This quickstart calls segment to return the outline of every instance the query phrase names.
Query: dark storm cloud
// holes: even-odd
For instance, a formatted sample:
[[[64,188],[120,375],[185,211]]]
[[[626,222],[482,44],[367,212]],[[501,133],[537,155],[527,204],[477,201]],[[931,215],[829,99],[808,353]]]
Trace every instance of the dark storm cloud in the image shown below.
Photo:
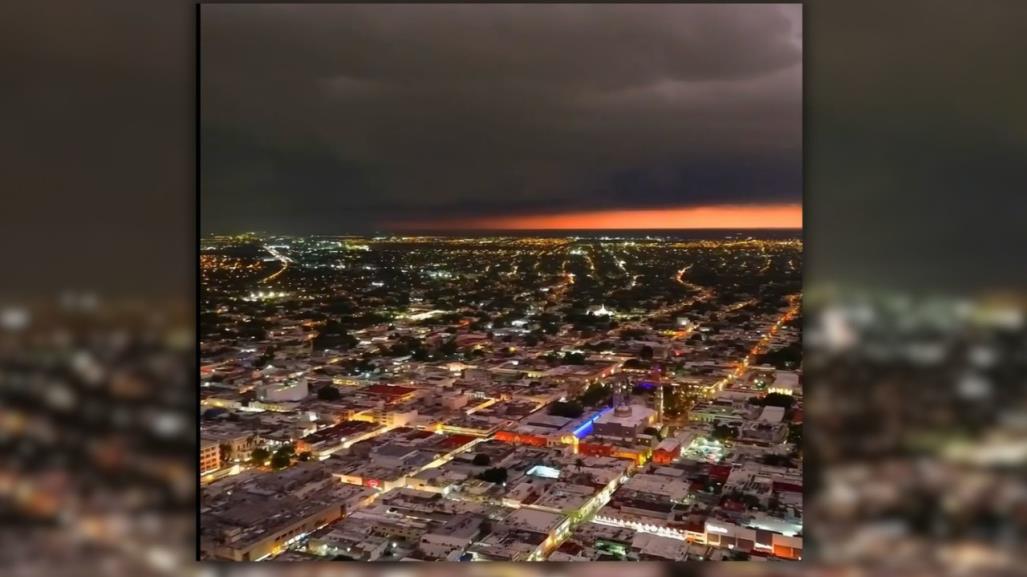
[[[332,232],[371,227],[386,220],[600,209],[800,201],[801,191],[801,28],[799,6],[739,5],[484,5],[366,6],[356,5],[282,6],[206,5],[201,18],[203,139],[201,216],[205,230],[267,229]]]
[[[1022,165],[1027,153],[1027,75],[1023,74],[1027,2],[1002,0],[985,3],[916,0],[806,1],[808,193],[804,210],[807,282],[837,280],[931,290],[1027,285],[1027,269],[1018,248],[1026,245],[1027,177]],[[193,294],[196,265],[194,162],[194,3],[181,0],[142,2],[135,0],[40,0],[0,4],[0,54],[8,84],[1,98],[7,113],[2,134],[4,161],[4,277],[0,291],[46,296],[65,288]],[[317,129],[334,125],[288,111],[319,102],[306,87],[324,82],[340,96],[367,94],[382,82],[340,74],[329,66],[339,51],[326,51],[317,59],[296,62],[282,46],[323,40],[310,33],[289,36],[274,27],[277,21],[238,6],[240,17],[258,20],[263,29],[246,31],[240,18],[231,32],[264,59],[248,62],[234,49],[240,70],[226,70],[226,78],[266,75],[312,79],[292,84],[248,83],[276,95],[294,89],[295,102],[262,101],[259,94],[225,93],[219,106],[208,97],[204,106],[223,112],[222,133],[234,134],[281,162],[306,145],[317,149]],[[606,146],[582,146],[587,118],[569,115],[567,122],[547,127],[537,110],[561,109],[554,102],[535,99],[526,113],[505,120],[528,133],[532,122],[545,126],[545,134],[523,143],[501,138],[508,151],[536,154],[535,174],[559,172],[571,149],[615,160],[617,151],[638,152],[637,140],[608,138]],[[301,224],[303,193],[282,197],[273,210],[260,211],[272,198],[238,189],[204,196],[204,218],[230,229],[274,225],[275,210]],[[384,135],[353,133],[354,143],[337,138],[315,158],[331,170],[357,175],[380,188],[373,163],[357,166],[354,151],[385,140]],[[275,118],[266,125],[292,135],[284,147],[270,129],[245,132],[241,118]],[[772,123],[794,126],[781,115],[764,115],[764,139],[777,142]],[[635,163],[659,182],[668,163]],[[247,213],[216,213],[212,204],[229,205],[237,197]],[[237,162],[228,174],[205,176],[230,180],[248,178]],[[494,210],[504,199],[478,197],[482,210]],[[516,104],[517,98],[496,87],[490,97]],[[663,133],[702,139],[708,135],[668,128]],[[377,194],[339,203],[386,202]],[[549,93],[521,82],[520,95]],[[632,122],[626,112],[616,126],[625,135]],[[762,80],[785,79],[787,66]],[[600,128],[613,132],[612,114]],[[631,174],[632,168],[615,167],[610,172]],[[389,173],[416,182],[412,173]],[[628,98],[631,89],[607,94]],[[394,55],[411,50],[386,46]]]

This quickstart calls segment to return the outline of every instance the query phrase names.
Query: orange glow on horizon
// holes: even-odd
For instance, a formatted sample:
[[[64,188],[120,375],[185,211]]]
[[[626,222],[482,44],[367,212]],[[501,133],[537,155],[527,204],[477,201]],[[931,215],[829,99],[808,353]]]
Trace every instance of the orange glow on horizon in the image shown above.
[[[461,219],[446,219],[434,221],[411,221],[392,223],[401,228],[445,230],[611,230],[648,229],[755,229],[770,228],[793,229],[802,228],[802,208],[800,204],[749,206],[737,205],[660,209],[591,211],[559,214],[484,217]]]

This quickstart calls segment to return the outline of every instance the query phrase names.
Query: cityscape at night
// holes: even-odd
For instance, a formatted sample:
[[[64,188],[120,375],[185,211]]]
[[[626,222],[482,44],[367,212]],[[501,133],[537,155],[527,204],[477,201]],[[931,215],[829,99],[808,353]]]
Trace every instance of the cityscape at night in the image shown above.
[[[802,558],[801,242],[796,232],[693,232],[559,235],[342,237],[241,235],[204,237],[201,248],[201,548],[211,558],[238,560],[283,559],[565,561]]]
[[[803,559],[802,13],[800,5],[214,5],[200,9],[199,466],[199,559],[231,561],[797,561]]]

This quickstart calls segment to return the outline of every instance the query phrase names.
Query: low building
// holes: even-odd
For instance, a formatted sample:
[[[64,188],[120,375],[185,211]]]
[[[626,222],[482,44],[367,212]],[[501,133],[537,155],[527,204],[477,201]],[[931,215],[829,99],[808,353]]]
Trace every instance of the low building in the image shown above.
[[[217,441],[210,439],[202,439],[200,447],[200,473],[203,474],[214,471],[220,468],[220,447]]]
[[[309,394],[309,390],[307,380],[303,378],[285,382],[261,385],[257,387],[257,399],[262,402],[269,403],[292,402],[297,402],[306,398]]]
[[[367,503],[374,493],[369,489],[338,484],[324,471],[312,463],[305,467],[297,466],[278,473],[260,476],[234,490],[220,493],[215,497],[201,498],[201,513],[205,522],[201,525],[200,543],[201,553],[211,558],[235,561],[254,561],[273,557],[285,551],[290,545]]]
[[[681,454],[682,446],[679,440],[673,438],[669,438],[662,441],[655,449],[653,455],[653,461],[658,464],[670,464],[679,458]]]
[[[645,429],[653,424],[657,412],[650,408],[639,405],[623,405],[600,416],[594,423],[594,435],[628,439],[633,439],[643,433]]]
[[[774,376],[774,381],[769,385],[767,389],[769,393],[776,393],[788,395],[795,395],[800,389],[799,375],[791,371],[775,371]]]

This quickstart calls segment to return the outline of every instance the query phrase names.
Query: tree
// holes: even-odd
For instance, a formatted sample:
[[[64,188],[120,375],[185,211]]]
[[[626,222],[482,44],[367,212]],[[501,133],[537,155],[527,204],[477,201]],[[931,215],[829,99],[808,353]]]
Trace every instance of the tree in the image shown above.
[[[787,442],[794,444],[801,447],[802,441],[802,437],[803,427],[801,423],[791,423],[789,426],[789,430]]]
[[[325,401],[338,401],[341,397],[341,393],[336,387],[330,385],[320,388],[317,392],[317,399]]]
[[[410,355],[412,350],[409,344],[405,342],[400,342],[395,344],[388,348],[388,355],[394,357],[402,357]]]
[[[683,391],[678,387],[667,385],[663,385],[664,405],[664,413],[670,416],[676,416],[681,414],[686,407]]]
[[[271,458],[270,464],[273,469],[281,469],[286,467],[291,464],[291,456],[276,452]]]
[[[270,456],[270,452],[266,448],[258,447],[251,452],[251,461],[255,464],[259,465],[263,465],[267,460]]]
[[[765,353],[759,357],[756,364],[769,364],[780,370],[788,370],[797,367],[802,361],[802,348],[801,343],[793,343],[781,348]]]
[[[507,471],[505,468],[497,467],[488,469],[479,474],[478,479],[496,484],[502,484],[506,482],[508,477]]]
[[[585,354],[578,352],[564,354],[563,361],[565,364],[581,365],[585,363]]]
[[[285,444],[274,453],[271,458],[271,467],[275,469],[280,469],[289,466],[294,455],[294,447],[290,444]]]
[[[329,320],[315,338],[312,345],[315,350],[334,349],[349,349],[357,345],[359,341],[345,330],[344,326],[341,322],[334,320]]]
[[[575,401],[558,401],[550,405],[549,414],[573,419],[579,417],[584,413],[584,409],[582,405]]]
[[[238,329],[238,333],[241,338],[248,339],[263,339],[267,337],[267,332],[271,327],[270,323],[260,318],[255,318],[242,324]]]
[[[607,399],[611,395],[611,391],[607,388],[597,383],[592,385],[581,395],[580,400],[581,403],[586,406],[593,406]]]
[[[480,453],[475,455],[473,459],[472,463],[477,466],[488,466],[491,460],[489,455]]]
[[[786,410],[791,408],[795,401],[794,396],[778,393],[769,393],[763,397],[761,404],[765,406],[784,407]]]
[[[439,350],[440,354],[447,356],[451,356],[457,352],[456,338],[452,337],[444,342],[441,346]]]
[[[768,454],[763,456],[763,463],[769,466],[784,467],[794,468],[795,464],[788,456],[776,454]]]
[[[741,497],[741,501],[745,503],[746,507],[750,509],[754,509],[759,508],[760,504],[760,499],[756,496],[748,493],[744,493]]]
[[[714,427],[712,435],[715,439],[722,440],[732,440],[738,437],[738,429],[723,424],[719,424]]]
[[[308,462],[312,458],[312,454],[309,450],[304,452],[300,453],[298,457],[298,460],[302,462]]]

